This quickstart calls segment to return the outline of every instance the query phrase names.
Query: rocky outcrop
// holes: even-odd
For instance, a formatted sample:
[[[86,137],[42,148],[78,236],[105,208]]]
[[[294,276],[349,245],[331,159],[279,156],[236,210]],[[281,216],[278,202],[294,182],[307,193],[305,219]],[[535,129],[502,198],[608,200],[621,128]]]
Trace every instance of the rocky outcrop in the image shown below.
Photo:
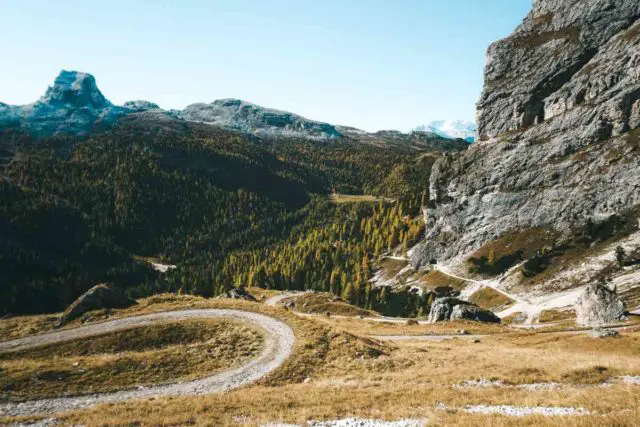
[[[437,298],[432,304],[428,318],[429,323],[434,323],[443,321],[466,320],[494,323],[500,323],[500,319],[495,314],[488,310],[483,309],[472,303],[453,297]]]
[[[615,290],[612,290],[605,285],[601,284],[594,284],[586,287],[584,292],[578,299],[575,304],[576,316],[576,323],[585,326],[599,326],[618,322],[625,319],[627,315],[627,310],[625,305],[618,296]]]
[[[566,232],[591,220],[597,221],[626,211],[640,203],[640,18],[640,3],[634,0],[553,0],[536,0],[532,11],[511,36],[490,46],[485,73],[485,89],[478,103],[478,134],[480,141],[460,155],[448,155],[435,162],[430,179],[430,204],[425,207],[426,239],[413,253],[413,265],[419,266],[434,260],[441,261],[469,253],[505,233],[539,227]]]
[[[254,302],[258,300],[244,288],[233,288],[223,294],[223,297],[234,299],[240,299]]]
[[[65,311],[58,320],[56,326],[60,327],[85,313],[87,311],[104,308],[125,308],[135,304],[135,301],[125,296],[123,292],[111,284],[98,284],[86,292],[73,302]]]

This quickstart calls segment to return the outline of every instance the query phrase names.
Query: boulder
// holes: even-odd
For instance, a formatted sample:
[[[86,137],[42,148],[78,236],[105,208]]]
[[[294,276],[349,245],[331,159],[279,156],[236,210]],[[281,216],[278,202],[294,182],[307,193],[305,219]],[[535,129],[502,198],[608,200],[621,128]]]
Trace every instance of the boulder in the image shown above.
[[[243,288],[235,288],[228,291],[224,294],[224,297],[234,299],[240,299],[248,301],[257,301],[257,300],[254,296],[247,292],[245,288],[241,287]]]
[[[103,308],[125,308],[130,306],[136,304],[135,300],[129,298],[119,289],[108,283],[96,285],[87,291],[74,301],[63,313],[56,323],[56,327],[60,327],[88,311]]]
[[[578,299],[575,304],[576,316],[576,323],[585,326],[598,326],[617,322],[625,319],[627,315],[626,307],[624,303],[618,296],[616,291],[609,288],[605,284],[596,283],[586,287],[583,293]]]
[[[441,321],[464,320],[469,320],[483,322],[500,323],[500,320],[492,311],[481,308],[470,302],[453,297],[437,298],[433,303],[428,318],[429,323],[435,323]]]
[[[589,336],[593,338],[606,338],[615,337],[619,335],[620,334],[616,331],[611,329],[607,329],[601,328],[597,327],[599,328],[594,328],[593,330],[589,331]]]
[[[479,322],[494,323],[499,323],[501,322],[499,317],[489,310],[481,308],[474,304],[459,304],[454,307],[452,311],[450,320],[470,320]]]

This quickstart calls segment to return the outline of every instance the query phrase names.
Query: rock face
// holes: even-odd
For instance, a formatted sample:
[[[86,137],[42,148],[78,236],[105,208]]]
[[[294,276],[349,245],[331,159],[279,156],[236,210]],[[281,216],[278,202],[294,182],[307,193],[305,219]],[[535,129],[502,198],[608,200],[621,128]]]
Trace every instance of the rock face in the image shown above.
[[[127,297],[118,289],[111,284],[98,284],[83,294],[70,305],[61,316],[55,326],[60,327],[88,311],[103,308],[125,308],[135,304],[135,301]]]
[[[261,136],[274,136],[297,137],[322,139],[338,138],[342,136],[335,127],[326,123],[318,122],[307,119],[292,113],[266,108],[236,99],[221,99],[209,104],[198,103],[190,105],[180,112],[174,112],[177,116],[186,120],[201,122]]]
[[[433,303],[428,318],[429,323],[434,323],[442,321],[465,320],[469,320],[483,322],[500,323],[500,319],[492,312],[481,308],[472,303],[452,297],[437,298]]]
[[[495,43],[489,48],[483,93],[478,103],[477,115],[479,140],[461,155],[449,155],[435,162],[430,179],[430,203],[424,210],[427,238],[413,253],[413,265],[420,266],[434,259],[440,261],[468,253],[507,232],[537,227],[552,228],[560,232],[627,211],[640,202],[640,59],[640,4],[636,0],[536,0],[532,11],[510,37]]]
[[[512,35],[491,45],[488,52],[485,73],[485,87],[478,104],[477,118],[479,140],[487,140],[508,132],[528,127],[559,116],[574,108],[586,105],[591,112],[584,122],[604,121],[602,129],[596,123],[589,129],[584,129],[598,140],[598,133],[619,133],[638,126],[638,117],[631,118],[633,105],[638,99],[638,85],[640,60],[638,49],[640,3],[634,0],[535,0],[532,11]],[[575,114],[560,120],[572,127],[582,123],[571,120],[582,114]]]
[[[627,312],[625,304],[621,301],[616,292],[601,284],[596,284],[586,287],[584,292],[575,303],[576,317],[576,323],[585,326],[599,326],[614,323],[625,319]]]

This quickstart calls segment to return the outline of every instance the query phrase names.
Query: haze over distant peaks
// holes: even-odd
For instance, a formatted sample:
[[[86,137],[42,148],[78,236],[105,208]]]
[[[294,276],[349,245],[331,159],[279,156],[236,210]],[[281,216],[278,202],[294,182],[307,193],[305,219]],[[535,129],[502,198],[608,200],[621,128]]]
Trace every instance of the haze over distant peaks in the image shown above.
[[[436,121],[433,121],[425,125],[419,126],[414,131],[431,132],[443,137],[452,139],[459,138],[467,140],[469,142],[473,142],[475,138],[476,124],[470,121],[456,120],[440,120]]]

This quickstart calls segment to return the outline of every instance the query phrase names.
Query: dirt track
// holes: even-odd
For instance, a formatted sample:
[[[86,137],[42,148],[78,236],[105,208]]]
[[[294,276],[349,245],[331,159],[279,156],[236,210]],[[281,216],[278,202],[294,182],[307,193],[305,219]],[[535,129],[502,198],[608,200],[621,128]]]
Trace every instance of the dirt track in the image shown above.
[[[0,343],[0,353],[12,352],[60,342],[85,338],[135,327],[146,326],[161,322],[203,318],[229,318],[247,322],[264,331],[265,338],[264,349],[260,355],[243,366],[200,379],[192,381],[107,393],[19,402],[0,403],[0,416],[14,416],[61,412],[107,402],[114,402],[132,399],[180,395],[198,395],[230,390],[252,383],[280,366],[290,355],[296,338],[291,328],[281,321],[269,316],[251,312],[227,309],[200,309],[165,312],[124,318],[71,329],[17,339]]]

